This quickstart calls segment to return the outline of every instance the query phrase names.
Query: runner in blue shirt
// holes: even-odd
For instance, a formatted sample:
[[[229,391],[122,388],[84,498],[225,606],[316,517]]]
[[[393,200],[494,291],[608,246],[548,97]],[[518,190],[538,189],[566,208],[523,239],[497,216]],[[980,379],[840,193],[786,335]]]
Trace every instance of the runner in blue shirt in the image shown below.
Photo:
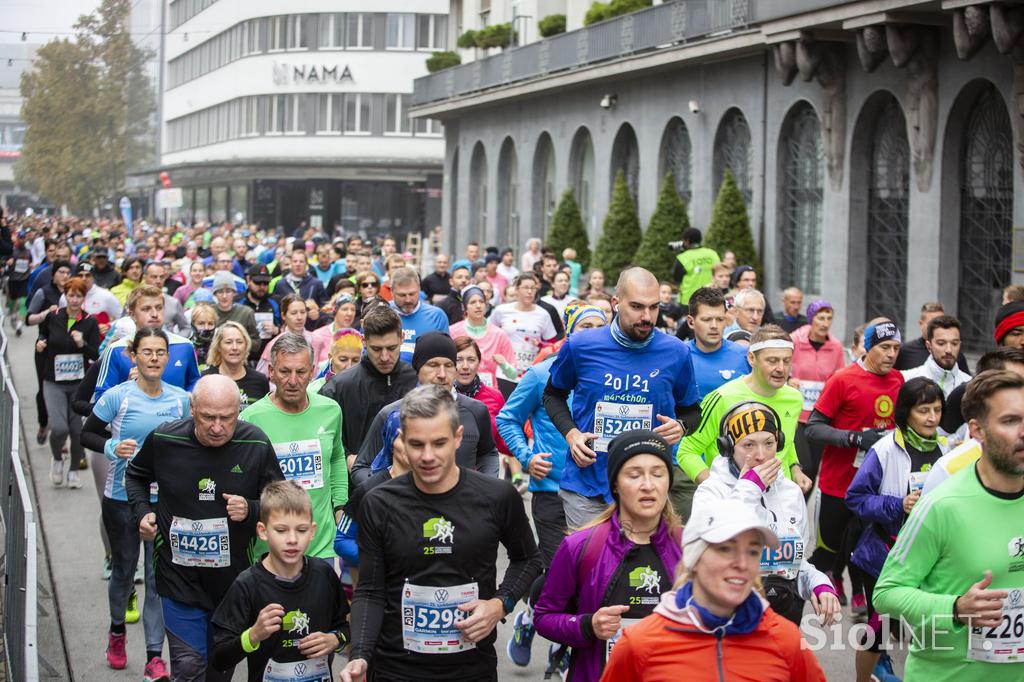
[[[656,331],[654,326],[659,310],[659,282],[648,270],[633,266],[619,276],[614,299],[618,314],[609,327],[579,333],[565,342],[551,368],[551,373],[544,395],[544,405],[553,422],[566,439],[571,457],[567,458],[559,493],[570,529],[578,528],[606,509],[611,500],[606,465],[608,442],[621,432],[636,429],[652,429],[675,447],[684,433],[683,419],[694,426],[699,420],[699,398],[689,349],[679,339]],[[574,391],[571,412],[566,399]]]
[[[189,416],[189,400],[187,392],[160,380],[168,359],[168,336],[163,330],[142,326],[128,345],[129,359],[139,367],[138,378],[116,385],[101,396],[84,426],[81,438],[83,445],[97,451],[102,451],[112,463],[108,470],[101,508],[104,525],[111,543],[111,577],[107,588],[111,620],[106,654],[108,665],[117,670],[126,666],[126,620],[136,621],[138,617],[133,583],[139,554],[139,530],[127,498],[124,481],[126,467],[150,432],[162,423]],[[146,592],[143,619],[145,639],[147,679],[161,679],[156,673],[166,672],[161,655],[164,638],[164,625],[160,600],[156,590],[153,562],[153,541],[145,541],[145,563]],[[156,502],[156,495],[151,493],[151,501]]]
[[[431,331],[438,331],[448,334],[449,328],[447,316],[441,309],[422,301],[419,276],[413,268],[406,267],[393,270],[390,281],[393,298],[393,307],[401,318],[403,334],[403,342],[401,346],[400,357],[403,362],[411,362],[417,338]]]
[[[696,290],[690,298],[688,322],[694,333],[694,337],[684,342],[690,350],[700,400],[726,382],[750,372],[746,348],[736,343],[723,339],[723,332],[726,326],[726,306],[724,297],[718,288],[703,287]]]

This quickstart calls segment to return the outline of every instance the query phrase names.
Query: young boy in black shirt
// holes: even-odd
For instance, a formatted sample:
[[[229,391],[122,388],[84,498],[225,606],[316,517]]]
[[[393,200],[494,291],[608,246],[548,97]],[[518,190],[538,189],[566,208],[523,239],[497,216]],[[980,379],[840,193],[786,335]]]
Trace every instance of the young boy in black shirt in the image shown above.
[[[268,545],[269,551],[261,560],[238,576],[212,617],[213,639],[212,665],[219,670],[229,669],[248,657],[248,681],[253,682],[331,682],[330,664],[334,654],[347,644],[349,637],[347,618],[349,606],[333,568],[324,560],[304,555],[316,531],[310,499],[306,491],[292,481],[278,481],[267,485],[262,492],[257,533]]]

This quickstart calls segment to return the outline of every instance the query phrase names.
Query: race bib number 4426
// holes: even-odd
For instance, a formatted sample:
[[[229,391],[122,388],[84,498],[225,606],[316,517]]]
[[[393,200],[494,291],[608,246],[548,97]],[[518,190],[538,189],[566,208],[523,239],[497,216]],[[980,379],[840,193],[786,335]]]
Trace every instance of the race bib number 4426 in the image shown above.
[[[177,565],[207,568],[222,568],[230,565],[230,546],[227,519],[221,518],[194,520],[174,516],[169,531],[169,540],[172,556],[172,562]]]

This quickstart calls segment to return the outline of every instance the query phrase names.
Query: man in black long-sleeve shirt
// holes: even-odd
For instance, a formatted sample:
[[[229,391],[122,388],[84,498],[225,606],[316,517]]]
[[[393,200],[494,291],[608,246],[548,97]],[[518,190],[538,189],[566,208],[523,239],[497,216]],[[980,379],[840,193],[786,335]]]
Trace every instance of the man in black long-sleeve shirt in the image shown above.
[[[342,681],[360,682],[371,665],[375,679],[461,682],[497,680],[497,662],[494,647],[496,623],[512,611],[540,571],[539,556],[520,496],[509,483],[455,465],[455,454],[462,432],[452,394],[438,385],[415,388],[401,403],[401,436],[411,472],[370,490],[361,504],[358,540],[360,551],[360,577],[353,604],[351,660],[342,673]],[[496,586],[496,555],[499,541],[506,549],[510,564],[500,585]]]
[[[177,682],[231,680],[231,670],[224,677],[207,668],[208,618],[238,575],[253,563],[252,551],[259,512],[259,493],[267,483],[284,478],[271,442],[257,426],[237,421],[240,397],[235,383],[223,375],[209,375],[195,384],[190,402],[192,418],[163,423],[148,436],[125,472],[126,492],[143,539],[155,539],[157,592],[161,595],[172,671]],[[159,497],[155,507],[150,502],[150,484],[159,485]]]

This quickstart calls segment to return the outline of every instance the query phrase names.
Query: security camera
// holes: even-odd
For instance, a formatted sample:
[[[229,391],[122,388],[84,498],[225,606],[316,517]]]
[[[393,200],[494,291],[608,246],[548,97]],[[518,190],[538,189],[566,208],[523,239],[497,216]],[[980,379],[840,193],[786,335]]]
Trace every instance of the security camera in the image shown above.
[[[688,105],[689,111],[693,114],[700,114],[700,106],[698,100],[689,100]]]
[[[600,105],[602,108],[607,110],[612,108],[616,105],[617,101],[617,95],[613,94],[605,94],[600,101]]]

